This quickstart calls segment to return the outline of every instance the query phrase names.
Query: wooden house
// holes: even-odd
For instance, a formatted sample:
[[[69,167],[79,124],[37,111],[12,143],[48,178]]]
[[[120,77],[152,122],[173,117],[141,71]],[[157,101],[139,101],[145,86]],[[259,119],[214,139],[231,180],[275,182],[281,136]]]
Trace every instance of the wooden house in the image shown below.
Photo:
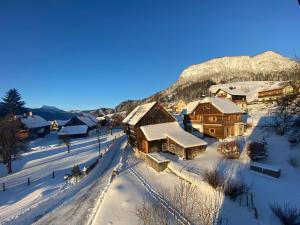
[[[192,158],[206,149],[207,143],[183,130],[176,121],[176,119],[170,114],[159,104],[155,102],[145,104],[137,107],[123,120],[124,126],[124,130],[128,136],[128,141],[132,147],[145,154],[162,151],[171,152],[183,158],[188,159]]]
[[[186,114],[184,118],[184,123],[187,129],[194,129],[207,136],[216,137],[214,138],[223,139],[230,136],[237,136],[243,134],[245,125],[242,121],[242,116],[244,111],[234,103],[226,99],[210,97],[207,97],[202,100],[192,102],[188,104],[186,110]]]
[[[299,90],[295,90],[293,86],[288,82],[279,82],[281,83],[276,83],[265,88],[260,89],[258,92],[258,100],[261,101],[275,101],[279,98],[283,96],[295,93]]]
[[[69,126],[86,125],[88,127],[88,131],[92,130],[96,128],[97,128],[97,122],[98,124],[97,118],[88,113],[81,113],[83,114],[74,117],[64,125],[65,127]]]
[[[55,120],[51,122],[51,130],[59,130],[69,122],[69,120]]]
[[[23,137],[31,135],[35,135],[37,137],[42,137],[50,133],[50,124],[48,121],[41,117],[37,115],[33,115],[30,111],[28,114],[29,115],[19,116],[18,117],[22,124],[22,130],[21,130],[19,135]]]
[[[238,90],[234,87],[231,87],[227,88],[219,88],[215,93],[215,97],[228,99],[229,100],[233,102],[241,108],[241,109],[246,110],[247,106],[246,94],[243,91],[239,90]]]
[[[77,138],[87,137],[88,133],[88,126],[86,125],[75,125],[73,126],[65,126],[61,128],[58,134],[59,138],[60,139]]]

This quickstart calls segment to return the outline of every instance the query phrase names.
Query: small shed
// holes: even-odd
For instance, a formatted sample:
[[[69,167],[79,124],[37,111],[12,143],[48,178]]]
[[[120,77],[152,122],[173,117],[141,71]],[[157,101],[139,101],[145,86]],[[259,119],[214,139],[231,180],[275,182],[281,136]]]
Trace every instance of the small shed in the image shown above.
[[[150,166],[158,172],[160,172],[166,169],[167,168],[170,161],[160,154],[156,152],[152,153],[146,154],[145,163]]]
[[[88,133],[88,126],[86,125],[79,125],[75,126],[70,126],[62,127],[58,134],[59,135],[59,139],[72,138],[78,138],[87,137]]]

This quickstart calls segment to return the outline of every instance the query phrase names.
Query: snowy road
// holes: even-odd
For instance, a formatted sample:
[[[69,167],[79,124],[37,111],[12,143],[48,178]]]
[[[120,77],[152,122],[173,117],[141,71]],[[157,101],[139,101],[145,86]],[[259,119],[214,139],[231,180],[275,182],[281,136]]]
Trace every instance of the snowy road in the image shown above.
[[[81,167],[89,165],[97,159],[99,154],[97,140],[94,136],[73,141],[71,145],[71,153],[67,153],[65,147],[58,144],[46,147],[42,145],[38,150],[33,151],[23,154],[22,157],[14,162],[15,168],[19,168],[19,171],[8,176],[0,178],[0,183],[6,182],[7,190],[0,192],[0,224],[30,224],[35,220],[39,219],[43,215],[64,202],[87,185],[91,184],[94,180],[87,177],[84,182],[81,182],[76,185],[66,183],[63,179],[64,174],[69,173],[74,164]],[[102,140],[101,151],[104,152],[107,147],[111,144],[113,139],[121,134],[121,132],[116,132],[112,135],[103,135]],[[28,187],[27,183],[27,177],[30,177],[31,183]],[[55,178],[50,177],[55,169]],[[48,142],[46,137],[43,142]],[[97,173],[97,177],[103,173]]]
[[[96,207],[97,202],[99,198],[103,193],[110,182],[111,178],[112,171],[119,162],[121,157],[122,151],[125,147],[126,142],[124,137],[117,141],[111,150],[103,157],[100,163],[102,163],[99,168],[96,168],[96,173],[90,177],[96,179],[96,176],[98,176],[97,181],[91,184],[83,189],[72,198],[65,203],[61,206],[52,212],[48,214],[36,222],[37,225],[50,224],[54,225],[55,224],[60,225],[67,224],[65,225],[74,224],[86,224],[93,211],[93,207]]]

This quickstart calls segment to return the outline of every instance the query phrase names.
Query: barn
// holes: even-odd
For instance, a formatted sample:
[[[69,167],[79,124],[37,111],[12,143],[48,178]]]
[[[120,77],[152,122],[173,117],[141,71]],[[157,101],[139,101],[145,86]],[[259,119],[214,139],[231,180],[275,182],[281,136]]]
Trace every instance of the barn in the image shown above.
[[[83,113],[79,115],[74,117],[64,125],[65,127],[69,126],[86,125],[88,127],[88,131],[92,130],[96,128],[97,128],[97,124],[98,122],[96,118],[97,117],[95,117],[89,113]]]
[[[192,158],[196,155],[205,150],[207,143],[204,141],[183,130],[179,125],[175,118],[170,114],[157,102],[152,102],[137,107],[123,120],[125,133],[127,133],[129,144],[135,149],[145,154],[162,151],[170,152],[186,159]]]
[[[28,114],[29,115],[19,116],[19,117],[23,127],[22,132],[27,131],[30,135],[34,135],[37,137],[43,137],[48,134],[50,133],[50,124],[48,121],[41,117],[37,115],[33,115],[30,111]]]
[[[74,126],[70,126],[62,127],[58,133],[59,139],[74,138],[78,138],[87,137],[88,133],[88,126],[84,125],[76,125]]]

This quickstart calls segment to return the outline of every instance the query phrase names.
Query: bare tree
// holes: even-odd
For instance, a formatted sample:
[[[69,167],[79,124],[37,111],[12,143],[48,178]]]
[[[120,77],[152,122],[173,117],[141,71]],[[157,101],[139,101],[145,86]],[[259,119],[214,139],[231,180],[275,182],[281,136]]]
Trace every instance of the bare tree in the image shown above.
[[[212,189],[204,192],[197,187],[197,186],[185,181],[181,181],[171,189],[162,189],[161,194],[166,200],[188,220],[193,224],[206,225],[218,225],[225,224],[225,221],[220,214],[222,203],[223,194],[219,191],[216,191]],[[160,202],[157,202],[153,204],[144,203],[137,208],[136,214],[140,220],[141,224],[149,225],[156,224],[175,224],[179,223],[174,215],[170,214],[167,209],[164,208]]]
[[[21,125],[20,121],[13,116],[9,115],[5,117],[0,119],[0,155],[1,155],[3,159],[5,164],[6,164],[8,173],[12,173],[12,156],[16,154],[17,150],[17,148],[21,146],[20,138],[18,136],[18,132],[20,129]]]
[[[300,100],[298,95],[297,94],[294,94],[290,95],[284,96],[277,100],[276,105],[277,106],[273,109],[273,113],[275,116],[275,120],[276,126],[278,129],[279,133],[283,135],[285,134],[287,129],[290,124],[293,114],[299,114],[300,112]]]

